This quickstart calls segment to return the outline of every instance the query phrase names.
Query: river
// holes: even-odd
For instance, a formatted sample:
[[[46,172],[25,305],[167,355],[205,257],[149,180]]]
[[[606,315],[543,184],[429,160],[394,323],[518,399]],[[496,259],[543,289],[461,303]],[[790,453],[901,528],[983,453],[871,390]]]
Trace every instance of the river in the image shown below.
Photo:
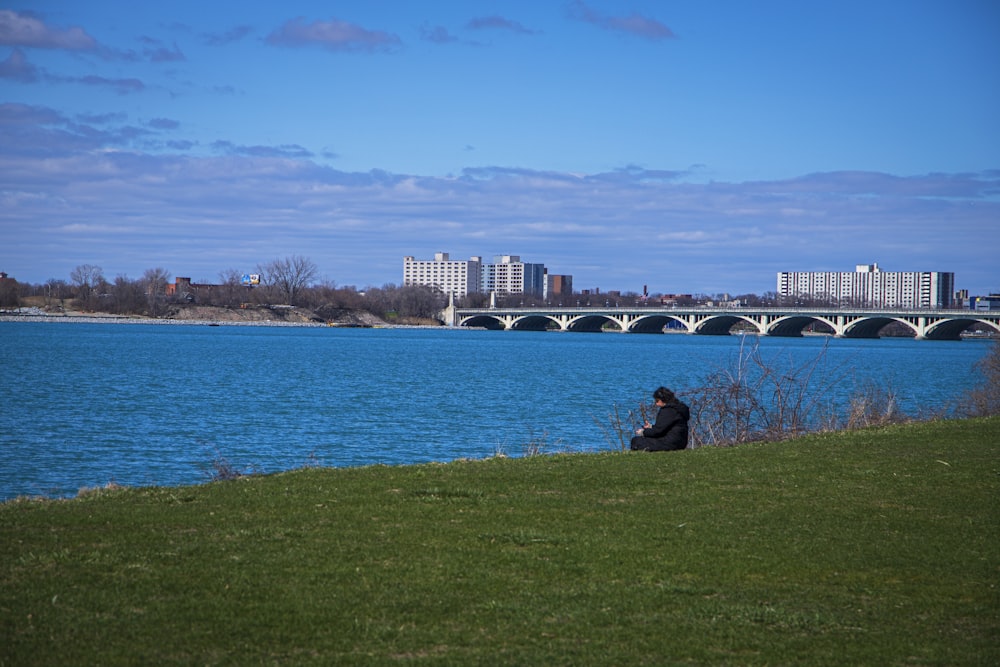
[[[989,341],[872,340],[722,336],[556,333],[451,329],[343,329],[323,327],[167,326],[89,323],[0,322],[0,378],[5,396],[0,411],[0,501],[23,495],[72,496],[80,489],[114,483],[131,486],[188,484],[206,481],[224,465],[246,472],[272,472],[310,465],[336,466],[391,465],[505,455],[518,456],[538,447],[547,452],[604,450],[613,447],[603,427],[615,405],[632,408],[660,384],[673,388],[683,398],[685,388],[697,386],[711,371],[730,367],[755,343],[769,363],[794,368],[820,358],[813,384],[830,388],[831,401],[842,408],[850,394],[869,381],[893,388],[905,413],[918,416],[949,406],[977,381],[972,367],[988,350]]]

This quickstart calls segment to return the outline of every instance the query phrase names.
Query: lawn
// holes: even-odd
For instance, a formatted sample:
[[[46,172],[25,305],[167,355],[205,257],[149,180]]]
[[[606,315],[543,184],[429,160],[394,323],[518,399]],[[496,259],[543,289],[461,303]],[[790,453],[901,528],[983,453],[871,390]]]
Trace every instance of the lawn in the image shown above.
[[[0,665],[239,664],[779,665],[1000,665],[1000,418],[933,422],[808,436],[794,441],[660,453],[570,454],[393,467],[314,468],[187,487],[101,489],[67,500],[18,500],[0,505]]]

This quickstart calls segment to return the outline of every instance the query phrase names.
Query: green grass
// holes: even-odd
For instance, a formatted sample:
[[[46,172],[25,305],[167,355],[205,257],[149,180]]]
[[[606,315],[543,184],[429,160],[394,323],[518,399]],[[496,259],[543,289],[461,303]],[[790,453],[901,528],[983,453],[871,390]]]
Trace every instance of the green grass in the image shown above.
[[[576,454],[396,467],[313,469],[185,487],[100,490],[70,500],[16,501],[0,505],[0,665],[225,664],[472,664],[997,665],[1000,656],[1000,417],[987,420],[940,421],[865,431],[822,434],[787,442],[658,454]]]

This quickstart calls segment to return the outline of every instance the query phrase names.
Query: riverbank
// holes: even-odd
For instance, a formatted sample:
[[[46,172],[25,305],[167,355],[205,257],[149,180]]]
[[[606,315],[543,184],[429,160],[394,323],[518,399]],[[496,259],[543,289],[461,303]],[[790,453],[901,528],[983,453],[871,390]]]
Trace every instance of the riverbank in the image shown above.
[[[59,309],[48,310],[36,307],[24,308],[17,311],[0,311],[0,322],[28,322],[142,324],[170,325],[175,324],[222,326],[364,327],[384,327],[395,326],[365,311],[342,309],[332,310],[324,317],[311,310],[289,306],[255,306],[244,308],[229,308],[210,306],[180,305],[172,307],[163,317],[130,316]]]
[[[612,664],[996,664],[1000,659],[997,560],[1000,418],[929,422],[873,430],[820,434],[791,441],[669,453],[599,453],[343,469],[313,468],[193,486],[93,489],[72,500],[18,500],[0,505],[0,567],[5,584],[0,590],[1,663],[37,665],[171,663],[394,664],[398,663],[599,665]]]

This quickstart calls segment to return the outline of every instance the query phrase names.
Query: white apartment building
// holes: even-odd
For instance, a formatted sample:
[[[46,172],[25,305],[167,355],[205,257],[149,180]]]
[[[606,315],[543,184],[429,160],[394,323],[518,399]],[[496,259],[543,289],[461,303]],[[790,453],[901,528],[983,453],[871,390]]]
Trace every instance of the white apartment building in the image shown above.
[[[483,264],[481,291],[485,293],[533,294],[539,296],[545,296],[545,268],[543,264],[525,263],[521,261],[520,256],[512,255],[495,256],[493,264]]]
[[[433,260],[418,260],[411,256],[405,256],[403,263],[403,285],[423,285],[435,287],[456,297],[463,297],[470,293],[522,293],[543,296],[546,290],[545,269],[543,264],[523,263],[517,255],[496,256],[493,263],[483,263],[481,257],[474,256],[467,260],[451,260],[448,253],[436,252]]]
[[[451,260],[448,253],[435,253],[434,260],[417,260],[411,256],[404,257],[403,266],[403,286],[422,285],[435,287],[456,297],[462,297],[481,290],[482,270],[481,257],[474,256],[467,260]]]
[[[879,268],[878,264],[857,265],[854,272],[781,272],[777,274],[777,295],[783,297],[805,297],[827,299],[846,305],[882,308],[947,308],[953,305],[954,283],[954,273],[936,272],[887,272]]]

